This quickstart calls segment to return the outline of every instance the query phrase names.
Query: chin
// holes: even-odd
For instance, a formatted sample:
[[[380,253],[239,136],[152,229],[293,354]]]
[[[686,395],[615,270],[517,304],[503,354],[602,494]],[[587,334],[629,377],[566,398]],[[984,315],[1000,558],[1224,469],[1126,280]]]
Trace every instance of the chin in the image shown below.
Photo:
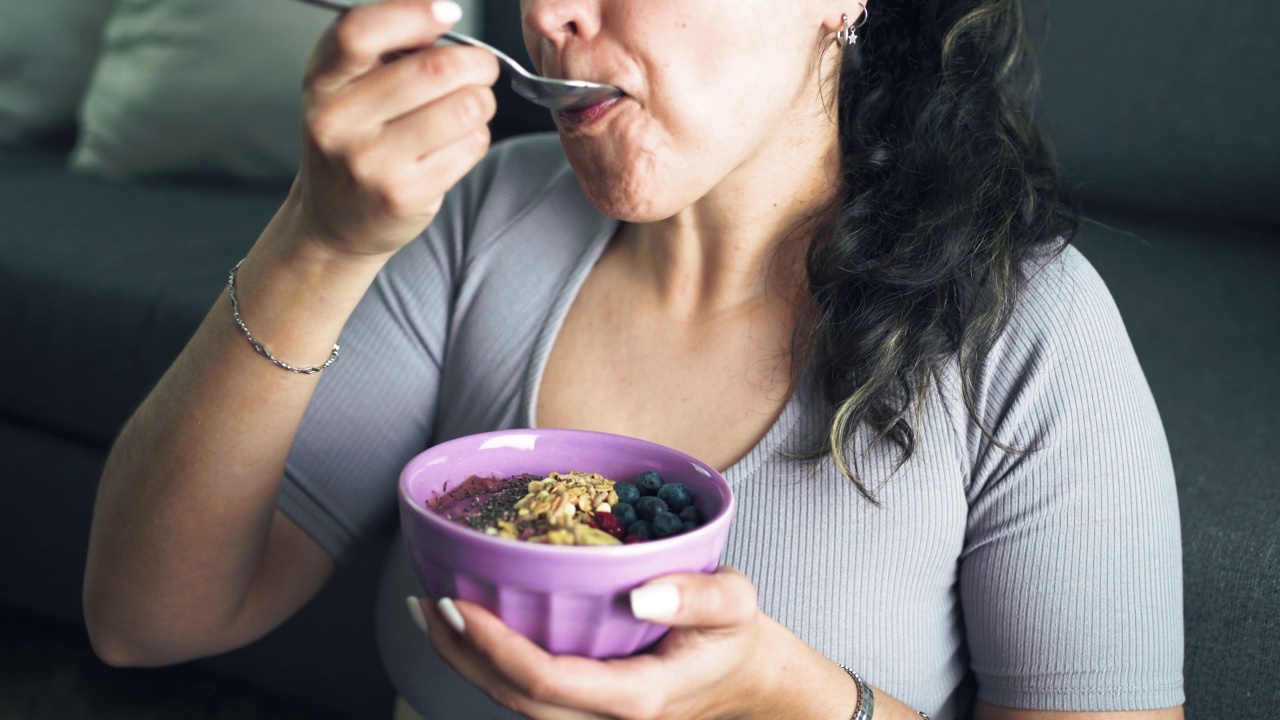
[[[665,208],[670,202],[665,202],[654,179],[662,175],[657,172],[655,159],[650,155],[644,155],[635,160],[623,161],[577,142],[568,142],[565,147],[567,158],[586,197],[601,213],[627,223],[639,223],[654,222],[674,215],[680,208]]]
[[[603,214],[628,223],[649,223],[668,219],[694,204],[703,193],[693,191],[699,180],[693,166],[663,136],[627,114],[619,113],[619,117],[607,118],[597,132],[582,135],[561,133],[561,141],[567,158],[586,197]]]

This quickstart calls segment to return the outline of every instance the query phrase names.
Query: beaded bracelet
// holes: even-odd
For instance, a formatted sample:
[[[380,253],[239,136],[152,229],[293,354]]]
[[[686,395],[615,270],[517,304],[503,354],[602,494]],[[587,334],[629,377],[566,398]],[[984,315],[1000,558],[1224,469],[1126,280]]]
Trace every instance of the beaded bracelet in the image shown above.
[[[238,302],[235,292],[236,275],[244,260],[243,259],[230,270],[227,284],[228,294],[234,320],[255,350],[260,354],[282,369],[298,374],[311,375],[319,373],[326,369],[334,363],[338,357],[340,349],[339,345],[334,345],[330,356],[324,365],[298,368],[278,359],[271,354],[253,335],[241,318]]]

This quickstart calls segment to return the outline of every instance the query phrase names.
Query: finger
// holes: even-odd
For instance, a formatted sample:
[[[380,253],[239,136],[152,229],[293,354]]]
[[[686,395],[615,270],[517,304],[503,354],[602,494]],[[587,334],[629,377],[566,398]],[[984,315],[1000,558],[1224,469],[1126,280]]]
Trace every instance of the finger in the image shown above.
[[[465,620],[467,636],[477,652],[519,692],[536,702],[557,707],[572,708],[594,715],[617,716],[620,709],[618,700],[638,685],[644,687],[659,667],[653,656],[640,656],[620,660],[600,661],[572,655],[552,655],[508,626],[491,613],[478,605],[459,601],[455,605]]]
[[[381,151],[416,160],[425,158],[488,128],[488,124],[496,112],[496,99],[491,89],[469,85],[429,106],[417,109],[386,124],[377,143]]]
[[[506,678],[501,671],[471,641],[474,617],[464,614],[468,625],[461,635],[447,624],[436,607],[431,603],[423,601],[422,605],[428,628],[428,638],[433,648],[441,658],[465,679],[501,705],[515,712],[537,720],[593,720],[595,715],[542,702],[529,696]]]
[[[307,110],[305,121],[306,131],[319,148],[327,154],[348,155],[372,152],[379,162],[392,159],[413,161],[464,138],[486,126],[496,113],[497,105],[492,89],[479,84],[458,85],[453,80],[442,85],[453,89],[439,97],[440,88],[408,87],[404,98],[393,100],[390,93],[384,93],[381,99],[364,94],[358,84],[354,84],[317,102]]]
[[[398,222],[416,219],[422,219],[422,227],[426,227],[442,206],[445,194],[467,174],[482,159],[489,144],[489,128],[484,129],[420,160],[413,160],[411,155],[392,159],[392,164],[382,164],[358,158],[350,160],[347,169],[367,210]]]
[[[377,163],[415,161],[478,132],[494,117],[497,108],[492,88],[477,84],[465,84],[440,97],[435,97],[440,88],[414,88],[416,97],[407,97],[391,102],[389,93],[381,101],[394,103],[378,107],[378,100],[369,98],[360,92],[356,83],[313,103],[305,114],[305,129],[312,142],[325,154],[346,156],[349,160],[358,161],[361,155],[374,155],[367,159]],[[454,87],[457,83],[450,79],[443,87]],[[415,105],[420,100],[432,103]]]
[[[395,53],[430,46],[460,19],[462,12],[460,6],[452,0],[435,0],[429,3],[418,0],[386,0],[382,2],[356,6],[342,14],[321,38],[308,63],[307,82],[322,89],[335,87],[351,80],[382,64],[384,58]]]
[[[374,114],[377,118],[392,119],[439,100],[470,86],[480,90],[491,88],[499,78],[499,66],[493,53],[481,49],[462,46],[440,46],[416,51],[376,68],[346,87],[336,101],[362,115]]]
[[[712,574],[675,574],[656,579],[633,591],[630,596],[632,612],[638,618],[675,627],[721,629],[729,629],[749,623],[758,612],[757,597],[754,587],[748,578],[735,568],[722,567]]]
[[[467,174],[485,156],[491,140],[486,126],[447,146],[419,158],[414,155],[421,150],[419,145],[409,145],[406,141],[398,143],[377,143],[349,158],[349,171],[356,184],[381,202],[380,211],[402,218],[434,215],[441,203],[443,196]],[[392,148],[402,144],[406,149],[398,153]]]

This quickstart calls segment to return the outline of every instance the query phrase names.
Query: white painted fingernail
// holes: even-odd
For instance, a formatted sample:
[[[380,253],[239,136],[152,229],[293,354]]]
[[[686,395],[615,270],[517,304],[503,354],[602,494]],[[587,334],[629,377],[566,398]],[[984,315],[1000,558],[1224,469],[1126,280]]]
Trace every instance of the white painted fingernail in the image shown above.
[[[681,602],[679,589],[675,585],[669,584],[653,584],[634,589],[629,596],[633,615],[639,619],[659,621],[670,619],[679,611]]]
[[[427,623],[419,598],[409,595],[406,599],[407,608],[416,626],[425,634],[428,630]]]
[[[458,633],[461,634],[465,632],[465,622],[453,601],[446,597],[438,601],[438,608],[445,621]]]
[[[460,21],[463,15],[463,10],[461,6],[453,0],[438,0],[432,4],[431,9],[434,16],[438,21],[444,24],[452,25]]]

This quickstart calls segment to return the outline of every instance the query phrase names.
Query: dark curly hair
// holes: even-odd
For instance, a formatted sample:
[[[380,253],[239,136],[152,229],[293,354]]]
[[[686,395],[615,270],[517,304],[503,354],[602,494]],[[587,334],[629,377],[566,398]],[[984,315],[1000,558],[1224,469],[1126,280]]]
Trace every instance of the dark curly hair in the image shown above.
[[[842,185],[808,249],[807,264],[813,308],[798,337],[801,355],[817,364],[823,393],[836,409],[826,440],[812,457],[830,456],[873,504],[876,497],[857,472],[856,434],[864,422],[873,432],[873,443],[888,442],[897,447],[900,465],[916,452],[919,430],[911,421],[942,365],[958,359],[969,416],[990,437],[975,409],[974,388],[996,337],[1004,330],[1026,280],[1022,268],[1032,256],[1061,250],[1079,224],[1077,207],[1035,118],[1033,100],[1038,81],[1021,0],[879,0],[872,5],[873,21],[860,30],[859,43],[845,50],[838,81],[838,112],[843,171]]]

